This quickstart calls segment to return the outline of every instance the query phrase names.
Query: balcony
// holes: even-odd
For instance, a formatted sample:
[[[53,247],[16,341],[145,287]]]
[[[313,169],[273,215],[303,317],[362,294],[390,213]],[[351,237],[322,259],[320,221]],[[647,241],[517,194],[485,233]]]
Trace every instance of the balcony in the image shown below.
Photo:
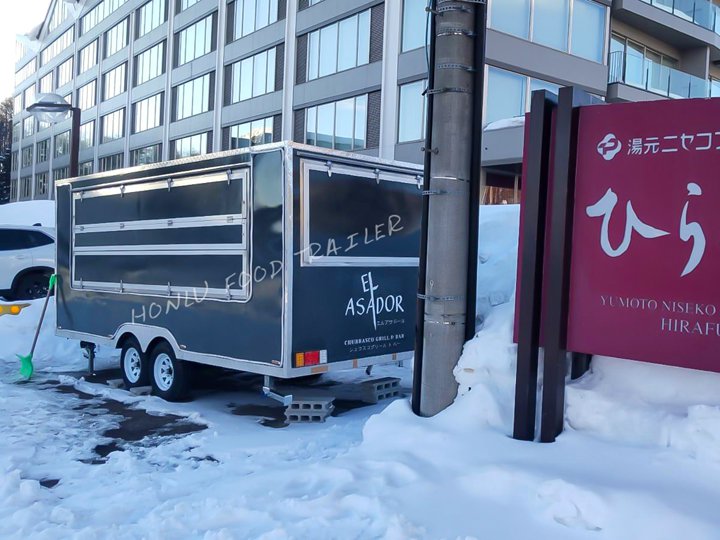
[[[704,28],[714,32],[720,36],[720,7],[709,0],[641,0],[644,2]]]
[[[620,83],[663,97],[676,99],[691,98],[705,98],[711,95],[711,86],[709,81],[652,61],[642,56],[636,55],[628,55],[621,51],[617,51],[609,54],[609,84]],[[608,91],[609,97],[616,97],[620,99],[626,99],[621,95]],[[647,95],[647,99],[655,99],[652,97]],[[638,98],[628,98],[634,101]]]

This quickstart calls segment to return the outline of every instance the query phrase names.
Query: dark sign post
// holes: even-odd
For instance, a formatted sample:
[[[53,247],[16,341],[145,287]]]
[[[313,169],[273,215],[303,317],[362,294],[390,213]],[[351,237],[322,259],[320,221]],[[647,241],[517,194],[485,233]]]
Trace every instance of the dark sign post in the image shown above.
[[[705,99],[585,106],[593,103],[591,96],[572,88],[562,88],[551,133],[539,137],[536,126],[539,121],[534,93],[526,147],[525,195],[522,236],[521,279],[519,283],[518,364],[514,437],[530,441],[534,436],[534,412],[537,365],[532,363],[538,342],[545,347],[540,442],[553,442],[562,429],[568,350],[710,371],[720,371],[720,291],[715,281],[720,269],[720,186],[714,179],[720,164],[720,100]],[[573,375],[578,376],[587,365],[588,355],[574,355]],[[534,164],[550,160],[549,182],[534,169]],[[536,312],[538,294],[542,294],[542,334],[535,325]],[[548,208],[550,219],[543,218],[543,204]],[[548,243],[547,253],[541,247],[542,240]]]
[[[535,428],[536,400],[542,297],[542,282],[545,240],[545,234],[552,114],[556,104],[555,96],[545,91],[534,91],[531,100],[531,110],[526,135],[528,140],[525,146],[523,198],[523,220],[520,233],[523,250],[519,263],[520,267],[518,317],[518,346],[514,428],[513,435],[517,440],[534,440]]]

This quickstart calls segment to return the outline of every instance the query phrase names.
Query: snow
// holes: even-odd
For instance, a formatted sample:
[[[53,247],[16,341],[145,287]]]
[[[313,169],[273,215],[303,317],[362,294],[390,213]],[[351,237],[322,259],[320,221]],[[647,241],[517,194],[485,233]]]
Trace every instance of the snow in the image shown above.
[[[408,398],[352,410],[318,425],[295,425],[278,430],[261,425],[254,416],[232,414],[232,407],[270,404],[253,386],[199,390],[194,402],[175,404],[86,381],[78,372],[85,364],[75,342],[52,336],[52,308],[36,353],[37,375],[30,384],[16,384],[17,362],[13,354],[28,350],[42,301],[35,301],[17,317],[0,317],[0,492],[0,538],[136,538],[389,539],[592,539],[715,540],[720,537],[720,375],[600,357],[594,357],[592,371],[568,386],[565,431],[554,444],[522,443],[511,438],[516,346],[512,342],[513,298],[518,207],[504,206],[481,211],[480,268],[481,330],[466,346],[455,373],[460,387],[453,406],[433,418],[418,418],[412,414]],[[151,437],[109,453],[104,464],[88,464],[96,446],[108,442],[107,431],[119,426],[105,399],[130,408],[184,416],[208,428],[185,436]],[[411,367],[379,367],[374,376],[401,376],[404,389],[411,385]],[[58,381],[89,394],[81,396],[55,390]],[[109,366],[117,359],[103,349],[100,364]],[[352,372],[336,377],[346,382],[363,374]],[[60,480],[52,489],[39,484],[49,478]]]
[[[499,120],[489,123],[485,126],[484,131],[491,131],[510,128],[523,127],[525,124],[525,115],[520,115],[522,116],[518,116]]]

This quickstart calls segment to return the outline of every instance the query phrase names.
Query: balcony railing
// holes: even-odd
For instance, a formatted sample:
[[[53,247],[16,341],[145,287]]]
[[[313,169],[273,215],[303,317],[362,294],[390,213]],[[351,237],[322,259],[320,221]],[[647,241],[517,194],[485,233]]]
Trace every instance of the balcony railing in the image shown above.
[[[643,0],[644,2],[712,31],[720,35],[720,7],[709,0]]]
[[[702,98],[710,96],[710,85],[709,81],[661,64],[652,61],[642,56],[628,55],[621,51],[617,51],[610,54],[609,59],[609,83],[615,83],[619,82],[671,98]]]

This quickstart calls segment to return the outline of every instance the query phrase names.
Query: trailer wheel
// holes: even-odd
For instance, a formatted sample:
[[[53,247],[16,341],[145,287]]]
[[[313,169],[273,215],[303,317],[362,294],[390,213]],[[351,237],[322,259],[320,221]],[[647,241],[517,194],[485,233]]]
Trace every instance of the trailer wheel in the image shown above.
[[[158,396],[168,401],[181,401],[187,396],[187,368],[184,362],[177,359],[172,348],[166,343],[161,343],[153,349],[151,356],[150,363],[152,367],[151,378],[153,394]]]
[[[147,386],[149,383],[148,363],[146,357],[137,341],[133,338],[129,338],[124,343],[121,350],[120,363],[124,384],[127,389],[140,386]]]

